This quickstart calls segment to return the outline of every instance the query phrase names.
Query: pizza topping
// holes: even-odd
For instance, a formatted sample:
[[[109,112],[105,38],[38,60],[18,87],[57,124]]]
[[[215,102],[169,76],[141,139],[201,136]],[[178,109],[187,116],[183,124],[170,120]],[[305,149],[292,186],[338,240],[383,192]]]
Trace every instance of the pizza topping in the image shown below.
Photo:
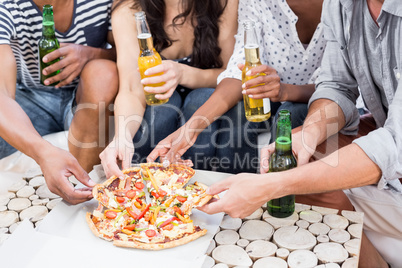
[[[138,218],[138,220],[142,218],[149,209],[151,205],[152,204],[148,204],[144,210],[138,217],[137,220]]]
[[[156,235],[156,231],[151,229],[147,230],[146,229],[145,234],[149,237],[154,237]]]
[[[186,200],[187,202],[187,197],[183,196],[180,196],[180,195],[176,197],[179,202],[184,203]]]
[[[128,190],[126,193],[126,197],[130,199],[132,199],[136,196],[137,192],[134,190]]]
[[[163,230],[172,230],[174,227],[175,226],[171,223],[167,224],[167,225],[162,227]]]
[[[138,214],[135,213],[131,207],[127,207],[126,210],[131,217],[135,219],[139,218],[138,217]]]
[[[136,225],[137,224],[130,224],[126,226],[122,229],[126,229],[132,231],[135,229]]]
[[[167,192],[163,190],[159,189],[158,193],[159,197],[163,197],[167,195]]]
[[[105,212],[105,216],[110,219],[115,219],[117,217],[117,213],[116,211],[108,210]]]
[[[136,188],[140,190],[142,190],[144,188],[144,184],[141,182],[136,182],[135,185]]]
[[[124,203],[125,202],[125,198],[123,197],[117,196],[116,199],[117,202],[120,203]]]

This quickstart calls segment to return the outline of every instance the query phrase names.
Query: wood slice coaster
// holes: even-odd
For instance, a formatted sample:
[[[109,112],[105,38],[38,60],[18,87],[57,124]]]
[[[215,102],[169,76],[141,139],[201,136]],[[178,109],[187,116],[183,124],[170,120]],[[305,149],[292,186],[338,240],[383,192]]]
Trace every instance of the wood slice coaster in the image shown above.
[[[317,244],[317,241],[314,235],[313,235],[308,231],[304,229],[300,228],[296,226],[287,226],[279,229],[275,232],[273,236],[273,240],[279,247],[283,247],[288,249],[291,251],[299,249],[303,249],[310,250]]]
[[[220,263],[215,265],[214,264],[213,268],[229,268],[229,266],[228,265],[223,263]]]
[[[346,250],[347,250],[351,257],[352,256],[357,257],[359,253],[360,245],[360,239],[353,239],[344,243],[344,246]]]
[[[47,199],[40,199],[34,200],[32,201],[32,205],[34,206],[45,205],[43,206],[47,205],[48,201],[49,203],[49,198],[45,198]]]
[[[238,231],[242,224],[242,220],[239,218],[233,218],[228,215],[225,215],[221,223],[220,228],[224,230],[233,230]]]
[[[34,223],[36,229],[40,224],[41,224],[43,220],[40,220]]]
[[[350,235],[346,230],[342,229],[332,229],[328,234],[329,238],[331,242],[336,242],[342,244],[350,240],[351,236]]]
[[[287,262],[280,258],[274,257],[265,257],[267,258],[262,258],[258,260],[254,263],[253,268],[286,268],[288,267]]]
[[[24,187],[27,183],[25,180],[22,179],[12,185],[8,190],[8,191],[16,193],[18,191]]]
[[[245,248],[246,252],[250,257],[253,261],[255,261],[261,258],[267,257],[274,256],[277,249],[276,245],[270,242],[262,240],[257,240],[252,242]]]
[[[16,198],[16,194],[13,192],[8,192],[4,194],[6,196],[10,199]]]
[[[6,211],[8,209],[7,206],[3,205],[1,205],[0,208],[0,212]]]
[[[43,175],[41,170],[40,167],[36,167],[38,168],[33,168],[26,171],[23,177],[25,179],[29,180],[33,178],[38,176]]]
[[[315,267],[316,268],[340,268],[340,265],[336,263],[328,263],[326,264],[322,264]]]
[[[347,219],[352,223],[354,223],[363,224],[364,214],[363,212],[349,211],[344,210],[344,211],[341,212],[341,215]]]
[[[320,243],[326,243],[330,241],[329,236],[325,234],[324,234],[317,236],[317,242]]]
[[[29,201],[30,199],[31,201],[39,199],[39,196],[37,195],[32,195],[29,197]]]
[[[16,197],[23,198],[27,198],[34,194],[35,193],[35,189],[31,186],[24,186],[24,187],[17,191],[16,195],[18,196]]]
[[[358,267],[358,260],[359,262],[358,258],[354,257],[353,258],[349,258],[343,263],[341,267],[344,268],[354,268]]]
[[[49,210],[51,210],[64,199],[60,198],[55,198],[57,199],[50,200],[46,205]]]
[[[293,226],[299,219],[299,217],[297,213],[296,212],[291,215],[291,216],[284,218],[277,218],[272,216],[266,211],[265,211],[262,217],[263,217],[263,219],[273,226],[275,229],[279,229],[280,227],[289,226]]]
[[[217,263],[224,263],[231,267],[234,266],[250,266],[254,263],[252,261],[245,251],[245,250],[238,246],[234,245],[222,245],[224,246],[219,246],[214,249],[212,253],[212,256]]]
[[[0,197],[0,206],[5,206],[9,203],[10,199],[8,195],[9,194],[1,194]]]
[[[288,249],[284,248],[278,248],[276,252],[276,257],[278,257],[285,260],[287,259],[290,253]]]
[[[13,224],[17,222],[18,222],[19,216],[18,218],[18,213],[14,211],[3,211],[5,212],[0,212],[0,228],[7,228],[11,226]]]
[[[318,259],[314,253],[308,250],[295,250],[289,254],[287,261],[289,266],[289,268],[300,268],[315,267],[318,263]]]
[[[322,215],[334,214],[338,214],[339,210],[335,209],[322,207],[316,206],[312,206],[312,210],[317,212],[321,214]]]
[[[357,238],[361,239],[363,227],[363,224],[351,224],[347,229],[350,234],[353,238]]]
[[[217,245],[219,246],[222,245],[234,245],[239,239],[240,238],[238,233],[236,231],[232,230],[225,230],[218,232],[215,236],[215,240]]]
[[[8,209],[13,211],[20,212],[25,209],[31,206],[31,201],[27,198],[13,198],[15,199],[11,199],[11,200],[8,204]]]
[[[308,229],[311,233],[317,236],[322,235],[326,235],[330,231],[330,227],[327,225],[323,223],[315,223],[311,225],[310,225]]]
[[[201,268],[211,268],[215,265],[215,261],[212,257],[208,256],[206,256],[206,257],[203,264]]]
[[[269,224],[267,222],[259,220],[247,220],[240,229],[239,232],[241,238],[246,239],[250,241],[259,240],[270,240],[274,232],[274,228]]]
[[[309,210],[311,211],[302,211],[299,213],[300,217],[300,219],[305,220],[310,223],[316,223],[321,222],[323,217],[319,212],[313,211]]]
[[[29,182],[29,185],[35,188],[35,189],[46,183],[45,178],[43,176],[33,177]]]
[[[210,256],[212,252],[216,247],[216,243],[214,239],[212,239],[208,248],[206,252],[206,255]]]
[[[46,199],[47,198],[52,199],[61,198],[57,195],[52,193],[48,188],[46,184],[41,186],[36,190],[36,194],[42,199]]]
[[[249,244],[250,242],[246,239],[239,239],[236,243],[236,245],[240,246],[242,248],[246,248]]]
[[[310,226],[310,223],[304,220],[298,220],[296,223],[297,226],[301,228],[306,229]]]
[[[32,222],[35,222],[40,220],[44,218],[48,213],[48,209],[44,206],[33,206],[23,210],[20,214],[20,218],[22,222],[24,219],[28,219]]]
[[[321,263],[340,263],[345,261],[349,256],[349,255],[346,249],[341,245],[337,243],[331,242],[327,242],[329,243],[323,243],[319,244],[315,247],[314,248],[313,252],[317,255],[318,258]]]
[[[300,213],[298,212],[309,210],[312,208],[310,207],[312,206],[298,203],[295,203],[295,212]]]
[[[242,220],[260,220],[262,216],[264,211],[263,210],[262,208],[258,208],[257,210],[247,217]]]
[[[323,222],[328,225],[331,229],[347,229],[345,228],[349,225],[349,221],[345,217],[338,215],[332,214],[328,214],[330,215],[325,215],[323,219]]]

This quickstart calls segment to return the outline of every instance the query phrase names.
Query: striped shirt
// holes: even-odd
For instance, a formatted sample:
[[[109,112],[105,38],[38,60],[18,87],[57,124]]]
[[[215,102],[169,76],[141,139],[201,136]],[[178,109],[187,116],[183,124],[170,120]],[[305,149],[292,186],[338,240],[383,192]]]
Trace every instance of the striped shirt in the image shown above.
[[[38,42],[42,35],[42,13],[32,0],[4,0],[0,5],[0,45],[10,45],[15,56],[17,67],[17,83],[29,88],[36,89],[50,89],[40,84],[38,53]],[[101,48],[106,46],[107,33],[111,30],[111,21],[110,19],[112,0],[74,0],[74,6],[72,22],[69,29],[63,33],[56,30],[56,36],[60,43],[70,43]],[[77,78],[71,83],[63,88],[75,88],[78,82]]]

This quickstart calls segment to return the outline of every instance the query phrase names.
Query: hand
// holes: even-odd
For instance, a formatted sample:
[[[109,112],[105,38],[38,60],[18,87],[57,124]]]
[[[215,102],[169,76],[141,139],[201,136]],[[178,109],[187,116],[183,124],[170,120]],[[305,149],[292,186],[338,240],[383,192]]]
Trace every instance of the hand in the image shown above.
[[[317,140],[315,135],[301,126],[292,130],[292,149],[294,154],[297,159],[298,165],[299,166],[303,165],[311,161],[311,158],[314,153],[317,146]],[[260,172],[262,174],[269,172],[269,159],[275,150],[275,142],[265,146],[261,149]]]
[[[43,57],[43,61],[47,63],[59,58],[61,60],[49,66],[43,70],[43,75],[48,75],[60,70],[62,71],[58,74],[45,80],[45,84],[48,85],[59,82],[55,87],[58,88],[70,84],[75,78],[79,76],[85,65],[90,59],[90,48],[86,46],[74,44],[66,43],[62,43],[60,48],[50,53]]]
[[[214,214],[220,212],[224,212],[234,218],[243,218],[249,216],[266,202],[271,199],[270,192],[264,191],[264,187],[269,179],[265,178],[261,175],[255,174],[242,173],[228,178],[211,186],[207,191],[207,194],[215,195],[227,190],[227,191],[221,199],[213,201],[197,209],[209,214]]]
[[[52,146],[51,150],[47,150],[42,159],[38,161],[44,175],[48,187],[51,192],[58,195],[71,204],[77,204],[92,199],[92,189],[89,188],[75,189],[68,179],[72,175],[74,175],[76,179],[86,186],[93,187],[95,184],[90,178],[83,168],[79,164],[78,162],[69,152]]]
[[[124,178],[124,174],[119,167],[119,165],[124,169],[130,168],[132,158],[134,154],[134,146],[132,142],[123,142],[123,140],[114,139],[102,152],[99,156],[101,160],[101,163],[104,169],[106,177],[109,178],[114,175],[121,178]]]
[[[275,69],[266,65],[261,65],[251,69],[247,72],[247,76],[254,76],[259,73],[263,73],[265,74],[249,80],[242,85],[243,90],[241,94],[247,95],[251,98],[255,99],[270,98],[271,101],[275,102],[284,101],[284,91],[281,86],[280,79],[279,75]],[[238,64],[239,69],[243,70],[245,64]]]
[[[154,162],[159,156],[164,164],[178,163],[177,162],[192,166],[192,162],[188,160],[182,160],[181,157],[195,142],[197,138],[197,136],[194,131],[189,129],[185,124],[180,128],[161,141],[160,141],[147,158],[147,162]]]
[[[144,90],[150,93],[156,93],[155,97],[158,99],[167,99],[171,97],[176,88],[180,83],[182,76],[183,72],[179,63],[169,60],[164,60],[161,65],[150,68],[145,71],[145,75],[149,76],[156,75],[152,77],[148,77],[141,80],[141,82],[144,86]],[[157,87],[148,86],[146,85],[156,84],[159,83],[164,83],[164,85]]]

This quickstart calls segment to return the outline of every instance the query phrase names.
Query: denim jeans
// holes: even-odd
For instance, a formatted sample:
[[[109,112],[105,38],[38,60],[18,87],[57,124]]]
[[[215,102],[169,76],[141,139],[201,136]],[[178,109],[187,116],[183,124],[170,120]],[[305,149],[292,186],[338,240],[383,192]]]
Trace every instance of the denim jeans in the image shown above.
[[[44,90],[30,89],[17,85],[15,100],[25,112],[31,121],[35,129],[41,136],[69,129],[73,116],[72,107],[73,101],[75,98],[75,90],[67,89],[56,89],[52,88],[48,90]],[[9,144],[2,138],[0,136],[0,159],[12,154],[17,150]]]
[[[256,123],[248,122],[245,116],[243,100],[231,109],[200,133],[194,145],[184,154],[184,158],[192,160],[195,168],[231,173],[250,172],[256,172],[259,167],[257,137],[260,132],[265,131],[269,126],[268,121],[260,123]],[[195,111],[205,103],[212,94],[214,90],[213,88],[199,88],[189,93],[184,101],[182,109],[184,118],[180,119],[182,124],[188,120],[193,115]]]
[[[132,162],[137,163],[146,162],[146,158],[149,154],[159,142],[175,131],[176,131],[180,114],[180,109],[182,102],[181,98],[177,91],[175,91],[167,103],[159,106],[147,106],[144,115],[141,125],[138,130],[133,139],[135,150]]]

